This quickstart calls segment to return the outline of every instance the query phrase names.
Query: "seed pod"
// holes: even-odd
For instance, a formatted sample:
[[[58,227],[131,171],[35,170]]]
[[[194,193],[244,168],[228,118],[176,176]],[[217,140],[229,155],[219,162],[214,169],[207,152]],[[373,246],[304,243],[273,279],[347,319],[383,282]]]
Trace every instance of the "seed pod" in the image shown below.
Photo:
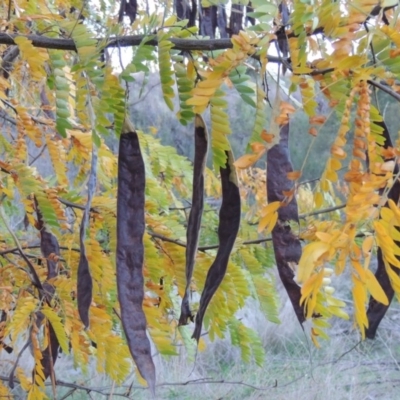
[[[88,197],[81,223],[80,230],[80,257],[78,266],[77,293],[78,312],[82,321],[87,329],[89,326],[89,311],[92,299],[93,284],[86,252],[85,242],[87,229],[89,225],[89,218],[92,199],[96,191],[97,177],[97,165],[98,153],[96,145],[92,144],[92,151],[91,168],[88,183]]]
[[[130,351],[142,377],[146,380],[153,395],[155,394],[155,369],[151,354],[151,345],[146,333],[146,320],[142,305],[144,297],[144,284],[143,271],[144,251],[143,238],[145,227],[145,169],[137,134],[130,122],[126,120],[124,124],[120,140],[118,162],[117,222],[117,243],[116,254],[118,295],[121,311],[121,318]]]
[[[46,259],[47,267],[47,278],[43,285],[45,299],[50,303],[56,288],[47,282],[58,275],[58,263],[54,256],[60,257],[60,250],[58,240],[46,227],[44,223],[42,214],[35,198],[35,205],[37,217],[37,226],[36,226],[40,233],[40,246],[43,257]],[[48,327],[49,331],[49,335],[48,339],[49,343],[42,353],[43,357],[41,361],[43,368],[45,379],[51,375],[54,380],[54,366],[57,360],[60,346],[53,327],[49,321]],[[43,319],[43,315],[40,311],[37,316],[39,325]]]
[[[188,222],[187,231],[186,264],[186,286],[184,295],[181,306],[181,314],[179,320],[179,325],[186,325],[189,319],[193,321],[193,317],[190,309],[189,300],[189,289],[194,267],[201,227],[201,221],[204,205],[204,172],[207,155],[208,140],[206,127],[204,121],[200,115],[196,115],[195,122],[195,151],[194,162],[193,181],[192,204]]]
[[[198,311],[195,322],[195,329],[192,337],[199,341],[201,333],[202,323],[205,313],[209,303],[222,281],[226,272],[230,254],[234,245],[239,228],[241,211],[240,196],[235,167],[233,164],[234,160],[231,151],[227,153],[226,169],[220,169],[222,190],[222,203],[219,215],[219,222],[218,231],[219,245],[216,257],[208,272]]]
[[[278,221],[272,232],[272,236],[273,244],[277,266],[280,278],[287,292],[298,319],[301,324],[305,321],[304,308],[300,306],[301,290],[294,278],[294,273],[290,265],[292,262],[298,264],[301,256],[301,245],[299,240],[292,232],[290,226],[284,223],[291,220],[299,222],[296,198],[293,196],[292,200],[285,206],[278,209]],[[268,203],[284,200],[284,196],[283,191],[288,191],[292,189],[293,183],[287,178],[287,174],[293,171],[292,163],[290,159],[288,142],[289,136],[289,124],[281,126],[280,133],[280,142],[271,148],[267,154],[267,191]]]

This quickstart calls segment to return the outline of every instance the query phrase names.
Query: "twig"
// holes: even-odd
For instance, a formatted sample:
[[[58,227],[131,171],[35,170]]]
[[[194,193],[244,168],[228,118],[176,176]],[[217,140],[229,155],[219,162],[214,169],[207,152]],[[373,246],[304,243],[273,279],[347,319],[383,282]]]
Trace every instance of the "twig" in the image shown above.
[[[342,209],[346,207],[346,204],[341,204],[336,206],[315,211],[308,213],[300,214],[299,217],[300,219],[304,219],[311,216],[327,213],[335,211]]]
[[[15,234],[12,230],[8,223],[5,215],[3,209],[3,207],[0,203],[0,218],[2,219],[5,226],[8,231],[12,237],[19,252],[22,258],[23,258],[27,265],[30,272],[30,277],[33,285],[41,292],[43,291],[43,287],[36,271],[33,265],[30,261],[28,257],[25,255],[21,246],[18,239]]]
[[[161,82],[158,82],[150,87],[148,91],[136,101],[129,104],[130,106],[134,106],[141,102],[145,100],[145,99],[153,89],[161,84]]]
[[[76,208],[84,211],[87,208],[85,207],[87,206],[76,203],[74,203],[62,198],[58,198],[58,201],[63,204],[67,206],[67,207]],[[92,207],[90,208],[90,212],[96,213],[100,213],[99,212],[96,208]]]
[[[0,251],[0,256],[5,256],[3,255],[19,252],[20,249],[17,247],[12,248]],[[28,249],[35,249],[40,248],[40,245],[30,245],[26,246],[21,246],[22,251],[23,250]],[[66,246],[60,246],[60,249],[65,250],[69,250],[77,252],[81,252],[79,248],[70,248]],[[41,256],[36,256],[32,254],[27,255],[28,254],[24,254],[26,255],[32,258],[38,258],[36,257],[44,258]]]
[[[57,380],[56,383],[59,387],[60,386],[72,388],[76,390],[81,390],[86,391],[87,395],[91,392],[98,393],[104,396],[110,397],[111,393],[107,392],[102,391],[106,389],[105,387],[104,389],[98,388],[93,388],[85,386],[72,383],[66,382],[59,380]],[[113,396],[117,396],[130,399],[129,398],[129,396],[125,395],[126,394],[116,393],[112,393]],[[50,383],[46,383],[46,387],[50,385]],[[2,379],[1,375],[0,379]]]
[[[8,378],[6,377],[5,379],[1,378],[0,379],[5,381],[8,380],[9,384],[9,385],[12,389],[14,386],[14,381],[17,381],[14,379],[14,375],[16,370],[18,366],[19,361],[21,357],[24,352],[29,346],[31,342],[31,341],[30,337],[26,342],[25,344],[18,354],[17,358],[14,363],[13,367],[11,370]]]
[[[186,247],[186,243],[183,242],[177,239],[170,238],[166,236],[153,232],[147,232],[150,236],[161,240],[175,244],[181,247]],[[272,237],[267,237],[269,238],[264,238],[245,241],[244,240],[241,244],[245,245],[258,244],[270,241],[272,241]],[[219,245],[215,244],[216,245],[200,246],[199,245],[198,250],[203,252],[208,250],[217,249],[218,249]]]
[[[59,400],[64,400],[73,394],[77,389],[78,388],[72,388],[71,390],[66,393],[63,397],[59,398]]]
[[[387,86],[382,83],[372,80],[367,80],[367,83],[381,90],[391,96],[395,99],[400,102],[400,94],[399,94],[391,89],[391,88]]]
[[[30,161],[29,166],[32,166],[41,156],[47,147],[47,144],[45,144],[41,149],[39,153]]]

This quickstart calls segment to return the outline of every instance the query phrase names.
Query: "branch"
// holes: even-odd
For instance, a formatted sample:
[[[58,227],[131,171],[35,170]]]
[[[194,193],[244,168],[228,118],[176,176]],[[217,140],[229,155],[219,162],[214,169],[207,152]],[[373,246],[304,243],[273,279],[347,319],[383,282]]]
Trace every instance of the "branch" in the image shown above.
[[[163,235],[157,233],[151,232],[146,232],[152,237],[158,239],[175,244],[181,247],[185,247],[186,249],[186,243],[183,242],[177,239],[173,239]],[[245,241],[242,242],[243,245],[247,245],[264,243],[265,242],[272,241],[272,237],[267,237],[269,238],[264,238]],[[218,244],[214,244],[216,245],[200,246],[199,245],[198,250],[203,252],[209,250],[216,249],[220,248]]]
[[[19,247],[15,247],[13,248],[0,251],[0,256],[3,256],[7,254],[17,253],[21,250],[20,249]],[[42,247],[39,245],[29,245],[27,246],[21,246],[22,251],[23,250],[30,249],[38,249]],[[65,250],[70,250],[76,252],[80,252],[80,248],[71,248],[64,246],[60,246],[60,249]],[[43,258],[43,256],[37,256],[24,254],[26,255],[33,258]]]
[[[12,237],[19,253],[26,263],[28,267],[32,284],[40,291],[38,292],[43,292],[43,287],[38,275],[33,265],[28,258],[24,253],[22,248],[18,240],[18,239],[12,230],[7,221],[3,209],[2,205],[0,203],[0,217],[4,224],[6,228]]]
[[[300,214],[299,217],[300,219],[304,219],[311,216],[327,213],[332,212],[337,210],[342,209],[346,207],[346,204],[341,204],[339,205],[319,210],[308,213]]]
[[[14,40],[18,35],[29,39],[34,47],[52,49],[76,51],[76,45],[72,39],[56,38],[50,38],[45,36],[35,35],[21,35],[0,33],[0,44],[12,45],[16,44]],[[183,51],[210,51],[227,49],[234,47],[230,39],[188,39],[170,38],[174,48]],[[146,35],[129,35],[127,36],[117,36],[108,40],[104,38],[98,38],[97,41],[102,42],[107,41],[106,48],[119,47],[127,47],[138,46],[142,43],[143,39],[150,37]],[[158,39],[155,37],[146,41],[146,45],[154,46],[158,46]],[[274,56],[268,56],[269,62],[281,63],[281,58]]]
[[[79,205],[81,204],[71,202],[65,199],[59,197],[58,200],[61,203],[67,206],[67,207],[76,208],[85,211],[85,205]],[[90,212],[96,213],[100,213],[99,212],[96,208],[92,207],[90,208]]]
[[[381,90],[391,96],[395,99],[400,102],[400,94],[399,94],[391,89],[390,87],[382,83],[372,80],[367,80],[367,83]]]

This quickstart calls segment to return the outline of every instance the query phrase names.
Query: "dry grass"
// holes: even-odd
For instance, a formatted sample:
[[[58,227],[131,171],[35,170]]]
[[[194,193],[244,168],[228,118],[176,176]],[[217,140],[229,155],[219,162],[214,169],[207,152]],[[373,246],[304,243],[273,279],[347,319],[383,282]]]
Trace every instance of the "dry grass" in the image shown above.
[[[262,338],[266,353],[264,367],[259,367],[253,362],[246,364],[242,362],[239,350],[231,345],[229,339],[217,341],[209,344],[205,352],[199,353],[195,363],[187,361],[183,348],[179,356],[166,359],[156,354],[155,359],[157,366],[157,399],[197,400],[222,399],[241,400],[245,399],[300,400],[333,400],[350,399],[354,400],[393,399],[400,399],[400,307],[397,302],[391,306],[378,331],[378,336],[374,341],[369,340],[359,343],[359,336],[352,328],[352,322],[336,322],[330,330],[331,341],[322,343],[323,347],[319,350],[309,343],[308,335],[299,327],[290,305],[284,299],[281,309],[282,325],[271,324],[259,313],[255,311],[255,304],[250,303],[238,316],[249,326],[257,330]],[[57,396],[58,400],[69,394],[68,399],[113,399],[124,398],[116,394],[129,394],[129,398],[140,400],[151,399],[150,393],[139,384],[135,376],[131,376],[124,386],[117,387],[103,375],[98,375],[94,363],[86,376],[81,370],[75,370],[70,358],[63,356],[56,364],[56,373],[59,380],[91,388],[95,390],[90,392],[59,386]],[[0,374],[5,375],[11,364],[0,352]],[[28,366],[30,361],[29,350],[22,360],[22,364]],[[17,399],[24,399],[23,394],[17,388],[14,392]],[[49,397],[53,398],[49,387]]]

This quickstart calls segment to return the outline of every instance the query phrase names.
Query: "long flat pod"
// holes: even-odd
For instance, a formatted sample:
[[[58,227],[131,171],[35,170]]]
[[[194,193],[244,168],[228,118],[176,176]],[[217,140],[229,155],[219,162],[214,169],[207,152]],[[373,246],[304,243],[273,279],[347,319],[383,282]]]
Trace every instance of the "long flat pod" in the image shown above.
[[[86,251],[85,241],[86,237],[86,233],[89,226],[89,219],[92,200],[96,190],[97,180],[97,167],[98,151],[96,146],[93,142],[92,147],[92,154],[90,174],[88,182],[88,197],[81,223],[80,230],[80,255],[77,276],[77,295],[78,311],[81,319],[86,328],[89,327],[89,311],[92,300],[93,283]]]
[[[220,169],[222,190],[222,203],[219,215],[219,222],[218,231],[219,245],[216,257],[208,272],[198,311],[195,322],[195,329],[192,337],[199,341],[204,316],[209,303],[222,281],[225,275],[230,255],[239,229],[241,209],[240,196],[235,167],[232,153],[230,151],[225,153],[227,154],[226,168]]]
[[[206,127],[203,119],[200,115],[196,115],[195,122],[195,149],[194,164],[193,181],[192,204],[188,222],[187,231],[186,264],[186,286],[184,295],[181,306],[181,314],[179,320],[179,325],[186,325],[189,319],[193,318],[190,308],[189,301],[189,288],[192,277],[199,240],[204,203],[204,173],[207,155],[207,150],[208,144]]]
[[[47,281],[54,278],[58,275],[58,262],[57,258],[60,257],[60,248],[57,238],[47,229],[43,220],[43,217],[37,202],[35,198],[35,205],[37,216],[37,228],[40,233],[40,246],[42,255],[46,259],[47,269],[47,278],[43,285],[44,291],[44,295],[50,304],[56,288]],[[50,322],[47,329],[49,329],[48,344],[42,353],[43,357],[41,361],[45,378],[51,375],[54,380],[54,366],[57,360],[60,346],[53,327]],[[43,314],[40,312],[38,316],[38,321],[43,321]]]
[[[143,238],[145,227],[145,169],[137,133],[129,120],[125,120],[119,146],[118,166],[117,217],[117,241],[116,254],[118,295],[121,311],[121,318],[130,351],[142,377],[146,380],[154,396],[155,389],[155,369],[151,354],[151,345],[146,333],[146,319],[142,307],[144,295],[144,284],[143,271],[144,251]]]
[[[278,210],[278,222],[272,231],[272,238],[274,251],[279,275],[291,302],[297,317],[301,324],[305,321],[304,310],[300,305],[301,289],[294,280],[294,272],[290,266],[290,262],[298,263],[300,259],[302,252],[300,241],[292,232],[289,224],[285,224],[288,220],[299,222],[297,202],[294,196],[289,204],[283,207]],[[287,191],[291,190],[294,183],[287,178],[287,173],[293,171],[292,165],[289,152],[289,123],[280,127],[280,142],[271,148],[267,154],[267,195],[268,203],[284,200],[283,191]]]

